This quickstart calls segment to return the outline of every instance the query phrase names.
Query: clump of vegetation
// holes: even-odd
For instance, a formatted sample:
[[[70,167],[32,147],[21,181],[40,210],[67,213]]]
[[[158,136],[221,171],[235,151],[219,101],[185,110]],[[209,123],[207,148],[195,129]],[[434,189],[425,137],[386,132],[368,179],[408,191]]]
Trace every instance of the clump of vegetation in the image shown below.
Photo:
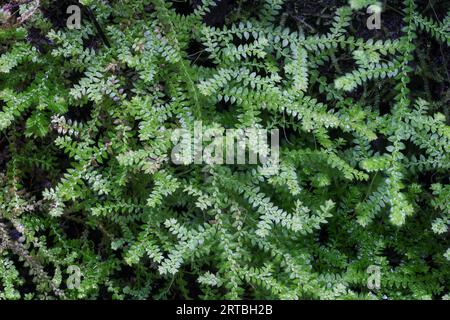
[[[10,0],[0,6],[0,299],[415,299],[446,299],[450,292],[450,184],[449,70],[450,18],[448,1],[292,0],[122,0],[118,1]],[[192,128],[197,120],[205,127],[280,129],[280,165],[278,175],[267,174],[263,165],[175,165],[170,157],[173,146],[170,133],[173,128]],[[369,30],[366,24],[370,4],[382,8],[380,29]],[[74,4],[81,8],[81,28],[67,28],[67,8]],[[367,285],[371,265],[380,268],[380,286],[376,288]]]

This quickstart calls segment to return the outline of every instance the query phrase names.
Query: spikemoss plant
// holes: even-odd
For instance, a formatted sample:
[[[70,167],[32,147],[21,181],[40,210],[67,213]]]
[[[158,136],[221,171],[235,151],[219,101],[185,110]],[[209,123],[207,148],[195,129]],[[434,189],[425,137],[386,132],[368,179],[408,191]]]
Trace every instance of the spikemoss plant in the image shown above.
[[[307,1],[273,0],[235,1],[217,0],[170,1],[158,0],[40,1],[7,1],[0,12],[0,276],[0,299],[175,299],[441,299],[449,296],[450,150],[448,57],[450,38],[449,6],[435,1],[383,1],[381,30],[366,30],[366,7],[377,1]],[[195,121],[202,121],[204,127],[280,129],[280,162],[278,175],[267,174],[260,165],[175,165],[170,157],[173,146],[170,133],[173,128],[192,128]],[[66,28],[66,8],[73,4],[82,6],[81,29]],[[380,267],[380,288],[368,287],[369,266]]]

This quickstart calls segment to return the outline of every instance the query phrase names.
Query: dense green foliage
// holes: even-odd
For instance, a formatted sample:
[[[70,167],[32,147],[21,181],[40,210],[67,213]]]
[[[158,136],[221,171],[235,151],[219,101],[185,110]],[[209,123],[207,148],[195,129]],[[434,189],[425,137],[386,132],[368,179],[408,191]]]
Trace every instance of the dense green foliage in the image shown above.
[[[445,1],[385,1],[381,30],[366,29],[366,7],[376,1],[209,0],[185,1],[153,0],[84,0],[81,29],[66,28],[66,8],[77,1],[7,1],[0,14],[0,299],[219,299],[435,299],[450,298],[450,194],[449,59],[450,27],[449,3]],[[270,175],[259,165],[175,165],[171,160],[171,128],[191,128],[197,119],[207,127],[280,129],[281,159],[279,175]],[[381,267],[381,288],[367,288],[369,266]],[[81,271],[80,286],[68,285],[74,266]]]

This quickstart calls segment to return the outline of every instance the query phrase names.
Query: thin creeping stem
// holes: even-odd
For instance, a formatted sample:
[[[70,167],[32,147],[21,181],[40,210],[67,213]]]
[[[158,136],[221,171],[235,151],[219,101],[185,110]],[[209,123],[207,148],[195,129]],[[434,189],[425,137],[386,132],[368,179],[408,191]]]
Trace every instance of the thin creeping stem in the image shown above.
[[[98,22],[94,14],[90,9],[79,2],[79,4],[84,13],[85,13],[94,25],[99,35],[102,39],[106,46],[110,48],[111,46],[109,41],[102,28]]]

